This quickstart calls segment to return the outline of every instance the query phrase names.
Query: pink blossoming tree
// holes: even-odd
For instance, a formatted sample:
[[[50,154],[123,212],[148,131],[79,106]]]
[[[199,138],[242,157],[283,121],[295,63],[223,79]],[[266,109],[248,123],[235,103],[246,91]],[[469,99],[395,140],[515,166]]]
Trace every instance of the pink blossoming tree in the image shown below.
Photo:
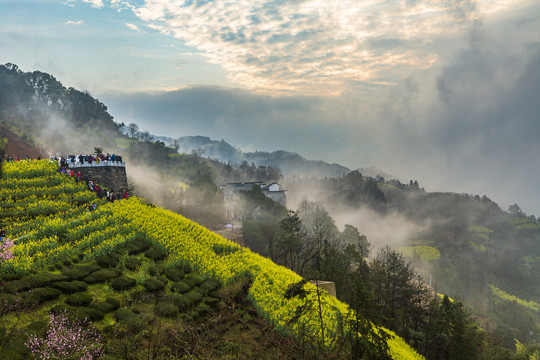
[[[9,239],[5,239],[4,241],[0,243],[0,261],[4,261],[9,260],[14,258],[12,251],[13,245],[14,245],[13,241]]]
[[[39,338],[35,335],[31,335],[25,344],[30,350],[36,359],[53,359],[70,360],[72,359],[91,360],[99,358],[103,352],[103,346],[99,341],[101,337],[97,331],[87,319],[83,321],[70,321],[65,314],[51,314],[49,321],[49,329],[44,338]]]

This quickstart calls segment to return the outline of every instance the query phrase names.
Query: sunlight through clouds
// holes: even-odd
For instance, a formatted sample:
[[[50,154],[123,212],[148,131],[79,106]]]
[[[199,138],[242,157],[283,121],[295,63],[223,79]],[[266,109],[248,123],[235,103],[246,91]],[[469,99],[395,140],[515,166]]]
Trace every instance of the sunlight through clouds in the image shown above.
[[[223,0],[212,1],[196,0],[181,1],[169,0],[148,0],[142,5],[133,5],[135,14],[152,28],[186,41],[187,45],[192,46],[208,54],[209,61],[223,67],[232,81],[240,86],[267,93],[300,92],[310,94],[339,94],[349,85],[356,82],[377,84],[386,83],[385,79],[408,70],[428,68],[436,62],[438,55],[430,45],[434,38],[461,30],[477,18],[477,7],[474,1],[393,1],[309,0],[292,2],[260,0],[241,1]]]

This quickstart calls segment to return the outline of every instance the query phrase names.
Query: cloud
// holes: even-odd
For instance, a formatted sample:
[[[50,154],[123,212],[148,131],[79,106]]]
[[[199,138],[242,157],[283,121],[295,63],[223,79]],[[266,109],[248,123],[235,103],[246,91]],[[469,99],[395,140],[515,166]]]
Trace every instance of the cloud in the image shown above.
[[[270,96],[247,90],[203,86],[182,88],[174,91],[155,93],[101,95],[117,121],[135,121],[153,132],[170,136],[203,135],[228,141],[243,148],[266,150],[284,149],[298,152],[309,158],[341,163],[350,168],[374,165],[405,180],[416,179],[428,190],[452,191],[486,195],[505,207],[516,202],[527,212],[540,215],[540,209],[536,200],[540,194],[537,184],[540,177],[540,169],[534,165],[540,156],[540,123],[538,119],[540,104],[537,100],[540,89],[540,18],[516,22],[525,13],[534,14],[534,10],[525,9],[497,22],[472,21],[458,50],[450,52],[442,63],[425,71],[395,81],[392,87],[363,82],[361,89],[352,86],[338,96],[308,96],[304,95]],[[385,47],[384,41],[376,46]]]
[[[398,2],[369,0],[360,2],[351,0],[339,1],[314,0],[288,1],[253,0],[248,1],[226,0],[209,1],[205,0],[148,0],[142,5],[134,5],[134,13],[153,28],[183,40],[189,45],[207,54],[210,62],[221,65],[227,72],[230,79],[240,86],[268,93],[282,93],[337,94],[356,84],[383,84],[414,70],[430,68],[438,59],[440,50],[436,42],[455,34],[460,34],[483,13],[497,13],[516,4],[516,0],[505,1],[505,7],[481,6],[472,0],[460,1],[439,0]]]
[[[103,7],[104,5],[103,0],[80,0],[85,3],[90,3],[94,8],[98,8],[98,9]]]
[[[126,23],[125,25],[131,30],[139,32],[143,31],[136,25],[131,23]]]
[[[69,21],[64,22],[64,24],[69,25],[81,25],[85,22],[81,20],[77,21],[71,20],[67,20]]]

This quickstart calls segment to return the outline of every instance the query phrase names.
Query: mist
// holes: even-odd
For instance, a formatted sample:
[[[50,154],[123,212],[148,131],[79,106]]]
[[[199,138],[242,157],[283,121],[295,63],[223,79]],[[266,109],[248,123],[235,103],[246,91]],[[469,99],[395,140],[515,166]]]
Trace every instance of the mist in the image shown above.
[[[340,231],[343,231],[345,224],[356,226],[361,234],[365,235],[375,250],[388,245],[394,248],[402,246],[409,246],[408,241],[415,239],[416,235],[425,230],[429,227],[429,223],[416,223],[408,219],[397,211],[391,209],[384,211],[379,211],[370,207],[369,205],[361,205],[358,207],[347,206],[342,203],[328,199],[329,192],[329,188],[323,185],[318,181],[311,179],[297,180],[285,179],[284,184],[287,191],[287,208],[298,211],[303,201],[316,202],[322,205],[334,220]],[[303,183],[308,186],[302,186]]]

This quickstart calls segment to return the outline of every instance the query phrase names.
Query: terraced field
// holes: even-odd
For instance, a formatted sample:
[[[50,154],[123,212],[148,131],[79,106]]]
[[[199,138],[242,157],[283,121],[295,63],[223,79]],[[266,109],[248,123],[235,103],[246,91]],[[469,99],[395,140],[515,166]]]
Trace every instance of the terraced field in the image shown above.
[[[152,310],[161,317],[173,318],[179,316],[187,319],[203,315],[221,302],[216,289],[248,278],[249,285],[248,296],[254,306],[279,332],[296,337],[307,335],[331,349],[343,334],[349,331],[347,319],[352,319],[354,315],[347,306],[324,292],[319,293],[313,285],[305,284],[306,298],[286,298],[285,293],[290,286],[302,280],[297,274],[229,241],[199,225],[171,212],[154,207],[137,198],[110,203],[98,199],[82,185],[58,172],[55,165],[46,161],[8,163],[5,167],[5,177],[0,181],[1,217],[9,237],[15,240],[13,251],[14,259],[4,261],[0,268],[0,274],[5,282],[1,290],[7,304],[21,302],[31,305],[35,317],[44,317],[48,312],[60,310],[94,319],[101,329],[117,324],[136,327],[143,319],[138,319],[133,303],[153,301]],[[396,359],[422,359],[419,355],[399,337],[384,329],[393,337],[388,343],[392,357]],[[315,305],[308,307],[301,317],[295,317],[297,308],[310,303],[316,304],[318,294],[321,298],[321,313]],[[86,210],[90,202],[97,202],[97,210],[90,212]]]

